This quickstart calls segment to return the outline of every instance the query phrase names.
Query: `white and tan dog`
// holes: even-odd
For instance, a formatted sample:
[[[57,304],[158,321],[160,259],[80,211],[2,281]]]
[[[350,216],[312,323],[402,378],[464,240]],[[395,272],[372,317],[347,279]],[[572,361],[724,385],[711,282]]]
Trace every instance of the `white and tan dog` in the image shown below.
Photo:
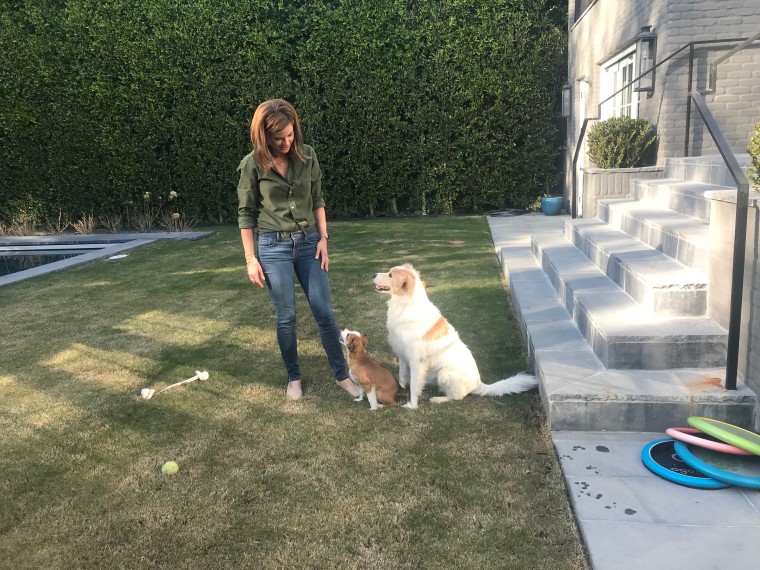
[[[416,408],[425,383],[436,383],[445,396],[431,398],[430,402],[437,403],[461,399],[470,394],[485,396],[499,396],[527,391],[537,386],[537,379],[530,374],[522,373],[489,385],[481,383],[477,365],[471,353],[454,328],[427,297],[425,286],[416,270],[409,264],[392,268],[388,273],[377,273],[374,278],[377,292],[389,293],[387,323],[389,344],[399,359],[399,382],[402,387],[409,387],[410,399],[405,407]]]

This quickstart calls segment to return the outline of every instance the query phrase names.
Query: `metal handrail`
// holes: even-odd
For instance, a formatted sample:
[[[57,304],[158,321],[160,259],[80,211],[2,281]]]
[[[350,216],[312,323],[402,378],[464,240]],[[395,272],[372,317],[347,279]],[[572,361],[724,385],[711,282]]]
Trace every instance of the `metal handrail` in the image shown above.
[[[598,120],[598,118],[586,118],[582,125],[578,142],[575,149],[572,165],[572,177],[571,200],[571,218],[573,219],[577,218],[577,170],[576,166],[585,133],[589,122],[593,120]]]
[[[740,51],[758,39],[760,39],[760,32],[759,32],[743,42],[722,56],[711,63],[708,80],[708,87],[705,91],[705,93],[712,93],[715,91],[717,84],[717,67],[724,61],[739,51]]]
[[[737,197],[732,268],[732,277],[729,316],[725,390],[736,390],[738,370],[745,262],[747,221],[749,194],[749,182],[718,125],[700,93],[692,90],[694,53],[696,45],[724,43],[744,42],[717,62],[722,61],[740,49],[756,41],[758,36],[751,38],[690,42],[675,52],[646,72],[633,80],[598,105],[598,114],[600,118],[602,105],[647,74],[651,72],[685,49],[690,49],[689,66],[689,95],[687,99],[686,138],[684,155],[688,157],[691,104],[694,103],[703,121],[737,186]],[[574,153],[572,168],[571,210],[572,218],[577,218],[577,162],[589,121],[599,118],[586,118],[583,122]]]
[[[686,44],[664,59],[655,65],[652,69],[645,72],[624,85],[617,91],[598,104],[597,109],[597,117],[584,119],[574,153],[572,165],[571,211],[571,216],[574,220],[577,216],[577,163],[584,139],[588,123],[593,120],[599,120],[602,114],[602,106],[642,78],[650,73],[654,73],[656,69],[689,47],[692,44]]]
[[[737,186],[737,194],[731,291],[727,348],[726,383],[724,387],[728,390],[735,390],[737,379],[742,303],[746,242],[747,218],[749,195],[749,182],[720,129],[714,117],[707,107],[702,94],[693,91],[690,96],[725,162]]]
[[[588,118],[584,120],[579,137],[577,141],[572,165],[571,214],[573,218],[577,217],[577,162],[586,131],[588,121],[597,120],[602,115],[601,110],[603,105],[648,74],[652,72],[688,48],[690,52],[689,61],[689,81],[688,91],[692,92],[693,72],[693,65],[695,46],[712,44],[743,42],[745,44],[752,38],[729,38],[731,39],[694,41],[686,44],[658,63],[650,70],[645,72],[626,84],[599,104],[596,118]],[[686,137],[684,157],[688,157],[691,107],[692,98],[687,97]]]
[[[688,44],[690,48],[688,80],[688,93],[694,91],[693,83],[695,46],[710,43],[729,43],[742,42],[737,46],[711,64],[708,81],[708,88],[704,91],[707,93],[712,93],[717,79],[717,65],[738,51],[744,48],[757,40],[760,34],[748,38],[695,42]],[[690,149],[690,139],[691,107],[692,101],[691,97],[687,97],[686,122],[684,148],[684,157],[688,157]]]

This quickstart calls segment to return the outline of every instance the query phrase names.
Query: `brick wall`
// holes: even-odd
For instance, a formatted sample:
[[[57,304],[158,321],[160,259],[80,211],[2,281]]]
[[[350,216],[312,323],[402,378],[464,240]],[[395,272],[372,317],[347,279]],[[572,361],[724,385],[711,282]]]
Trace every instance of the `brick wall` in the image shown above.
[[[657,60],[661,61],[688,43],[694,41],[748,37],[760,31],[760,3],[756,0],[621,0],[598,0],[575,22],[575,1],[570,0],[569,7],[568,79],[573,86],[574,106],[567,132],[566,178],[569,189],[572,155],[581,126],[579,119],[584,110],[586,117],[596,117],[600,96],[600,64],[633,43],[642,26],[651,25],[657,36]],[[718,66],[717,92],[704,98],[735,153],[744,152],[753,127],[760,119],[760,40],[751,47],[736,54]],[[689,54],[688,50],[657,69],[655,92],[649,97],[642,93],[639,108],[639,116],[647,119],[656,126],[659,137],[658,164],[664,164],[666,157],[683,156],[686,130],[686,105],[688,90]],[[701,48],[695,51],[694,86],[702,91],[707,83],[709,64],[736,44],[724,47]],[[689,141],[692,156],[715,154],[716,150],[699,117],[693,108]],[[582,112],[579,98],[580,80],[589,82],[590,96]]]

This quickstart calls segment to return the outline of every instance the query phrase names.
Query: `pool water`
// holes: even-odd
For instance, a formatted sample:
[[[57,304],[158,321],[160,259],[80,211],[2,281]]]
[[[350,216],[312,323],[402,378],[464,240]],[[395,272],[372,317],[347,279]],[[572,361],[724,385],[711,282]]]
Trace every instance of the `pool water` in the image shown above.
[[[37,255],[0,255],[0,276],[8,275],[14,273],[26,270],[57,261],[81,255],[81,253],[71,254]]]

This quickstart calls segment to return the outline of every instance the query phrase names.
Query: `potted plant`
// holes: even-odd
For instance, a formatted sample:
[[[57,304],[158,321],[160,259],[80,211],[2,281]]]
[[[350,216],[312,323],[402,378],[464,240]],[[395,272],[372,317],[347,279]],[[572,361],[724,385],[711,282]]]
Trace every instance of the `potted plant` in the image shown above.
[[[564,195],[546,195],[541,198],[541,208],[545,215],[559,215],[564,205]]]
[[[528,209],[534,212],[543,211],[545,215],[556,215],[560,214],[565,202],[565,199],[563,195],[550,195],[546,193],[537,197],[530,205]]]

